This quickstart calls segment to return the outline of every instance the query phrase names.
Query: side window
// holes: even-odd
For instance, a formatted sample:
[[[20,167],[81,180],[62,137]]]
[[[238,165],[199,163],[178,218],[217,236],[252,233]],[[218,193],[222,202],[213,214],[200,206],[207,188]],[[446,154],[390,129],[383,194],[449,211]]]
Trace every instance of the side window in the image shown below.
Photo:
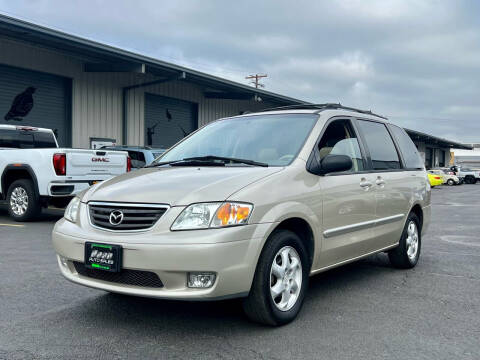
[[[142,152],[132,151],[128,151],[128,153],[131,159],[133,169],[134,168],[141,168],[145,166],[146,164],[144,155]]]
[[[326,156],[330,154],[335,155],[348,155],[352,160],[353,166],[350,172],[355,172],[364,170],[364,161],[360,149],[357,137],[349,120],[337,120],[329,124],[318,145],[320,160],[321,160]]]
[[[400,162],[396,148],[390,135],[385,125],[384,124],[370,121],[358,120],[358,123],[365,138],[366,144],[369,149],[373,167],[374,170],[379,170],[400,169]]]
[[[396,139],[405,162],[405,167],[411,169],[421,169],[424,167],[423,160],[420,156],[416,147],[408,135],[404,130],[399,127],[394,125],[390,125],[393,135]]]

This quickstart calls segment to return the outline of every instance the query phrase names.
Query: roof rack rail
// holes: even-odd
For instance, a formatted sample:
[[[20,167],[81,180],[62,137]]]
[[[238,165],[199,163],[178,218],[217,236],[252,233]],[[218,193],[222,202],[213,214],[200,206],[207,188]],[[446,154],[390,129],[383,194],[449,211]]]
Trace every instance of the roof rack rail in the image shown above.
[[[302,104],[298,104],[278,107],[270,108],[261,111],[277,111],[282,110],[305,109],[317,109],[320,111],[331,109],[341,109],[353,111],[374,116],[387,120],[389,118],[374,113],[370,110],[364,110],[351,107],[344,106],[339,103],[333,103],[315,104],[306,103]]]

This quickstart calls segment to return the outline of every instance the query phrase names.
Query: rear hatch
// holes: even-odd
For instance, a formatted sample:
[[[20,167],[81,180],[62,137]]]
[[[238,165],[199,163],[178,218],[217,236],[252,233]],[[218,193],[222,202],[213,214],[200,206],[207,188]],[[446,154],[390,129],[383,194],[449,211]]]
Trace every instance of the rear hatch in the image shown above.
[[[95,150],[71,149],[66,149],[60,152],[66,152],[66,176],[87,176],[89,177],[110,175],[112,176],[125,173],[127,169],[127,152],[121,151]]]

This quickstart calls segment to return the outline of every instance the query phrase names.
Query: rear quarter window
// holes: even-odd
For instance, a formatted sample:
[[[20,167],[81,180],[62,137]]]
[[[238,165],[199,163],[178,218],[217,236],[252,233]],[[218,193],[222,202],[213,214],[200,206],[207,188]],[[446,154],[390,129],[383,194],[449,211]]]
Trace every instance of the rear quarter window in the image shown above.
[[[390,128],[400,148],[401,153],[405,163],[405,167],[411,169],[422,169],[424,166],[423,161],[415,145],[412,141],[408,135],[403,129],[399,127],[394,125],[390,125]]]

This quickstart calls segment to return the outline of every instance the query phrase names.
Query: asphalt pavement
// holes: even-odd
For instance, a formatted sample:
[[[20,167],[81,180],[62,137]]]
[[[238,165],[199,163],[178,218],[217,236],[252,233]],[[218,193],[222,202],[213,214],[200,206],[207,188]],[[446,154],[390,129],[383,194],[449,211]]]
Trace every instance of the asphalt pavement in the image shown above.
[[[432,225],[423,240],[421,257],[417,267],[411,270],[392,269],[385,254],[379,254],[346,266],[313,277],[303,309],[296,321],[284,327],[272,328],[250,323],[243,314],[238,300],[215,302],[176,302],[114,295],[72,284],[60,276],[50,238],[50,231],[62,212],[50,212],[36,222],[20,224],[12,222],[4,209],[0,209],[0,359],[285,359],[480,359],[480,184],[433,189]]]

